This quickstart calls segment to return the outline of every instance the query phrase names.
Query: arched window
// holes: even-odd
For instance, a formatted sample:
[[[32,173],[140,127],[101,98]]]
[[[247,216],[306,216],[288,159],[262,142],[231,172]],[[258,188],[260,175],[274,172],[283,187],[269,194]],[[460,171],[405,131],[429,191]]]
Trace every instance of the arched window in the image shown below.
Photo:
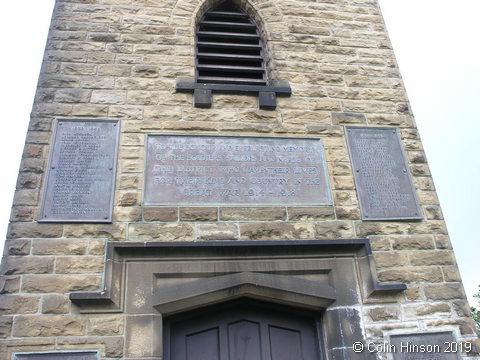
[[[291,95],[291,90],[288,82],[268,79],[266,70],[265,43],[257,26],[251,17],[231,0],[226,0],[206,11],[196,25],[195,34],[196,45],[195,50],[195,78],[178,78],[176,87],[177,91],[194,92],[194,102],[196,107],[210,107],[212,103],[212,92],[233,93],[253,93],[259,95],[259,108],[264,109],[276,109],[276,95]]]
[[[263,43],[258,28],[248,14],[238,8],[229,0],[206,12],[198,24],[196,31],[196,81],[200,83],[212,83],[262,85],[267,85]]]

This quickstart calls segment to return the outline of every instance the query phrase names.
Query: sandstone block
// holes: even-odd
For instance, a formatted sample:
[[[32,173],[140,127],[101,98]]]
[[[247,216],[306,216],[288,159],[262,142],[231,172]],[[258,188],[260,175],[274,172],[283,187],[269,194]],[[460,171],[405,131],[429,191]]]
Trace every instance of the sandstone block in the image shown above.
[[[374,252],[379,251],[387,251],[391,250],[391,248],[390,241],[388,236],[373,236],[369,237],[371,247]]]
[[[39,293],[48,293],[57,292],[62,293],[80,291],[91,291],[98,290],[101,283],[101,276],[89,275],[25,275],[22,285],[22,292]]]
[[[66,240],[62,239],[50,239],[46,240],[40,239],[34,239],[32,246],[32,254],[37,255],[80,255],[85,254],[88,244],[88,240],[84,239],[70,239]]]
[[[351,190],[355,189],[354,181],[352,176],[333,176],[333,189],[336,190]]]
[[[334,211],[333,207],[329,206],[322,207],[287,207],[288,215],[288,219],[291,221],[311,221],[330,220],[334,220]]]
[[[88,117],[86,116],[96,117],[107,116],[108,114],[108,106],[106,105],[98,105],[76,104],[74,105],[73,106],[72,115],[75,116],[83,116]]]
[[[197,230],[196,233],[197,240],[203,241],[214,240],[237,240],[239,237],[239,233],[237,224],[233,223],[213,223],[211,224],[197,224],[196,227]]]
[[[256,220],[285,220],[286,216],[286,211],[284,207],[220,207],[220,220],[237,220],[241,221]]]
[[[90,255],[104,255],[105,251],[105,247],[107,242],[106,240],[90,240],[88,246],[87,253]]]
[[[443,315],[452,313],[449,304],[445,303],[434,303],[430,304],[426,304],[417,304],[410,306],[405,306],[404,310],[405,312],[406,318],[411,319],[415,319],[420,316],[428,316],[432,317],[441,315],[443,312]]]
[[[151,221],[170,222],[174,222],[178,221],[179,217],[179,212],[177,207],[154,207],[144,206],[143,209],[143,215],[144,221]]]
[[[215,207],[194,207],[188,208],[180,208],[180,221],[216,221],[218,218],[218,209]]]
[[[427,286],[425,288],[425,294],[427,299],[434,300],[443,300],[462,299],[464,296],[463,286],[459,283],[455,283],[453,284],[446,284]]]
[[[11,212],[10,217],[10,221],[13,222],[20,222],[18,221],[26,222],[30,222],[34,220],[37,207],[31,206],[13,206]]]
[[[102,273],[104,268],[104,264],[103,257],[91,256],[72,256],[68,257],[57,257],[55,261],[55,274],[82,274]]]
[[[137,206],[139,207],[115,207],[114,210],[114,222],[136,222],[141,221],[142,217],[142,211],[141,207]]]
[[[450,265],[455,264],[455,260],[452,252],[447,250],[445,251],[422,251],[409,253],[410,264],[417,266],[436,265]]]
[[[8,294],[15,293],[19,292],[20,288],[20,284],[21,278],[20,276],[8,276],[2,275],[4,276],[0,276],[0,294]]]
[[[68,312],[68,307],[70,302],[68,296],[66,295],[50,294],[52,295],[47,295],[42,298],[42,314],[64,314]]]
[[[335,212],[338,220],[359,220],[360,218],[360,210],[358,206],[337,206],[335,208]]]
[[[326,221],[324,222],[320,222],[315,225],[316,238],[323,239],[329,239],[350,238],[354,237],[353,226],[351,222],[345,221]]]
[[[121,240],[125,239],[126,232],[125,225],[121,224],[69,224],[65,226],[65,237],[84,238],[92,237],[95,238],[105,238],[111,240]]]
[[[68,316],[55,315],[51,316],[16,316],[13,326],[13,336],[24,337],[34,337],[61,336],[59,335],[68,336],[68,335],[75,336],[84,335],[85,329],[85,320],[87,319],[77,316]]]
[[[304,222],[288,223],[276,223],[266,222],[264,223],[240,223],[240,232],[242,240],[283,240],[306,239],[313,239],[315,236],[315,230],[313,224]]]
[[[377,252],[373,254],[376,266],[379,268],[393,267],[400,266],[406,266],[408,263],[408,259],[407,255],[397,252]]]
[[[9,257],[2,263],[1,272],[6,275],[23,274],[45,274],[53,272],[54,264],[54,258],[48,257]]]
[[[366,118],[364,114],[354,113],[347,113],[335,112],[333,113],[332,114],[332,120],[333,124],[339,125],[350,124],[366,124]]]
[[[405,292],[405,295],[406,299],[413,301],[422,299],[422,296],[420,292],[420,288],[417,286],[412,286],[410,285]]]
[[[124,317],[120,315],[112,315],[108,316],[97,316],[88,318],[87,331],[87,335],[106,336],[122,335],[124,332]]]
[[[93,90],[91,97],[91,103],[98,104],[124,104],[126,99],[126,91],[100,90]]]
[[[27,255],[30,253],[31,247],[31,241],[29,240],[8,240],[7,239],[6,244],[8,255]]]
[[[128,238],[129,241],[194,241],[194,225],[182,223],[172,224],[146,223],[144,224],[130,224]]]
[[[391,307],[384,307],[374,308],[368,311],[368,314],[373,321],[378,322],[384,322],[392,320],[398,320],[400,316],[400,313],[398,308],[389,306]]]
[[[432,236],[426,235],[406,235],[404,236],[391,236],[390,239],[391,240],[393,249],[398,250],[429,250],[434,248],[434,245]]]
[[[455,266],[443,266],[442,269],[444,274],[444,278],[446,282],[461,282],[461,277],[458,268]]]
[[[434,267],[416,267],[414,268],[391,269],[381,270],[378,271],[378,277],[380,281],[397,281],[405,283],[437,283],[443,281],[443,276],[440,268]]]
[[[35,296],[17,295],[0,295],[0,313],[5,315],[14,314],[35,314],[38,310],[39,297]]]

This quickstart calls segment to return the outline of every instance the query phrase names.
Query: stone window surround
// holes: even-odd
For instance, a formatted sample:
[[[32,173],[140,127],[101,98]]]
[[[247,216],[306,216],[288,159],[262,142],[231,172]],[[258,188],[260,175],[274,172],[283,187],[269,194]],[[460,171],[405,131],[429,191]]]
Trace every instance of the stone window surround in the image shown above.
[[[394,302],[406,286],[400,283],[380,283],[377,278],[372,253],[368,239],[341,239],[335,240],[251,241],[171,242],[109,242],[107,246],[104,285],[103,290],[98,292],[71,293],[69,299],[79,307],[80,313],[126,313],[126,358],[132,359],[146,357],[161,359],[163,355],[162,332],[165,317],[243,298],[258,300],[296,308],[310,312],[318,321],[325,338],[325,350],[333,358],[354,356],[351,347],[354,341],[364,341],[360,323],[361,316],[355,308],[362,304],[388,300]],[[138,350],[138,333],[145,334],[140,354]],[[135,296],[139,293],[149,294],[139,302]]]

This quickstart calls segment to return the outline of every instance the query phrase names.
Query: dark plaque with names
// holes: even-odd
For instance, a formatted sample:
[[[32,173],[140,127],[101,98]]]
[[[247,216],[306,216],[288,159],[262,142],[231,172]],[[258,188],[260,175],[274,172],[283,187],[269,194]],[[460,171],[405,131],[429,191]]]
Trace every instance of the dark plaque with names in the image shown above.
[[[394,360],[457,360],[461,359],[460,355],[461,351],[461,343],[457,343],[452,333],[450,332],[438,332],[436,333],[423,333],[413,334],[391,335],[390,338],[390,349]]]
[[[215,205],[332,205],[324,153],[321,138],[278,138],[254,137],[186,135],[148,135],[147,140],[147,150],[144,201],[146,205]]]
[[[387,220],[422,219],[421,211],[419,207],[410,173],[397,129],[389,128],[379,128],[347,127],[346,136],[357,190],[363,219],[368,220]]]
[[[98,353],[95,351],[88,351],[74,352],[66,351],[64,352],[59,352],[51,353],[53,352],[41,353],[16,354],[14,358],[16,360],[98,360]]]
[[[117,155],[119,131],[119,121],[103,120],[71,120],[63,119],[57,121],[49,161],[48,173],[39,222],[111,222]]]

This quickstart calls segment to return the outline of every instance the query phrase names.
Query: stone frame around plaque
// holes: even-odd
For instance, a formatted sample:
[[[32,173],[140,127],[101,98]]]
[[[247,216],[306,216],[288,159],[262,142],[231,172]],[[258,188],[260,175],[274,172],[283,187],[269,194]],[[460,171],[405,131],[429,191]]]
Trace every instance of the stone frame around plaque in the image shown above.
[[[456,352],[432,351],[416,352],[408,351],[414,349],[413,347],[409,347],[409,344],[414,345],[426,345],[424,346],[443,345],[447,342],[457,344],[461,343],[454,329],[448,328],[439,328],[439,329],[420,332],[397,332],[394,330],[386,333],[387,347],[390,351],[388,353],[389,355],[388,360],[409,360],[405,356],[411,355],[430,354],[434,356],[432,359],[437,360],[444,360],[440,356],[444,355],[445,360],[462,360],[461,351]],[[429,342],[415,344],[407,339],[413,337],[415,336],[420,337],[430,337],[434,336],[445,337],[451,337],[451,339],[442,339],[442,344],[433,344]],[[392,341],[394,337],[399,338],[400,343],[404,342],[404,351],[400,351],[398,342]],[[421,359],[417,357],[412,360]],[[403,341],[402,337],[407,341]],[[431,358],[424,358],[427,360]]]
[[[13,360],[52,360],[53,355],[53,360],[57,359],[59,360],[63,359],[70,360],[80,359],[78,360],[86,360],[88,356],[88,360],[97,360],[100,356],[100,352],[97,350],[62,350],[58,351],[33,352],[23,353],[14,353]]]
[[[297,137],[255,136],[248,135],[244,136],[234,135],[191,134],[185,133],[147,133],[145,136],[145,145],[144,176],[144,181],[142,193],[142,204],[145,206],[254,206],[258,207],[265,206],[333,206],[333,197],[325,151],[322,138],[318,137]],[[321,147],[321,151],[319,154],[321,158],[322,175],[325,187],[324,192],[325,201],[313,203],[305,202],[297,202],[293,203],[283,202],[269,202],[261,203],[253,201],[249,202],[182,202],[183,201],[159,202],[149,201],[148,196],[148,173],[148,145],[149,137],[170,137],[176,137],[218,138],[233,139],[237,138],[244,139],[288,140],[318,141]]]
[[[345,126],[344,130],[347,147],[354,177],[355,187],[359,204],[361,215],[363,221],[392,221],[411,220],[420,221],[424,219],[422,211],[418,201],[417,190],[413,182],[413,178],[410,171],[408,161],[398,128],[390,127]],[[349,130],[377,130],[390,131],[394,133],[400,151],[399,154],[404,165],[405,180],[410,187],[412,199],[414,209],[412,214],[408,214],[403,216],[373,216],[367,211],[365,203],[368,196],[365,194],[366,190],[362,188],[360,179],[358,172],[355,168],[353,151],[350,142],[348,134]]]
[[[105,119],[99,119],[93,118],[89,119],[73,118],[59,118],[54,120],[54,125],[53,127],[47,166],[43,187],[40,211],[39,217],[37,221],[45,223],[53,222],[60,223],[111,223],[113,220],[113,206],[115,193],[116,179],[116,175],[118,159],[121,122],[119,120]],[[108,212],[106,212],[97,218],[69,218],[53,217],[45,215],[46,205],[48,198],[49,182],[52,175],[52,164],[55,148],[55,144],[58,134],[58,127],[64,122],[81,123],[106,123],[111,124],[115,127],[113,144],[112,163],[108,170],[110,178],[110,193],[108,199]],[[51,195],[53,197],[53,190]]]

